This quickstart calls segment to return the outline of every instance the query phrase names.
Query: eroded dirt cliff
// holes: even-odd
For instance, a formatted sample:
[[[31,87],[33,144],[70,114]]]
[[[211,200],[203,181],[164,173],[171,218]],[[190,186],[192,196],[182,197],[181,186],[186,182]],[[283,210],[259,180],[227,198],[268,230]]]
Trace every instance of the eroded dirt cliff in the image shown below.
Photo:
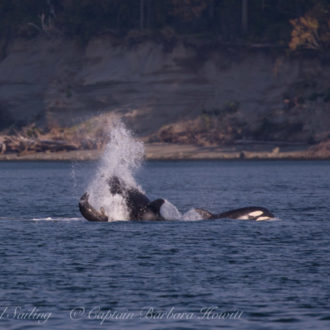
[[[74,126],[87,120],[93,127],[93,116],[119,114],[134,131],[146,141],[208,145],[230,144],[236,141],[284,141],[304,143],[313,143],[326,139],[330,133],[330,63],[312,56],[291,56],[282,51],[216,45],[205,42],[190,42],[178,41],[170,45],[149,40],[130,44],[106,37],[91,40],[84,46],[72,40],[39,38],[30,40],[15,40],[6,45],[0,64],[0,129],[9,134],[33,123],[42,130],[59,129]]]

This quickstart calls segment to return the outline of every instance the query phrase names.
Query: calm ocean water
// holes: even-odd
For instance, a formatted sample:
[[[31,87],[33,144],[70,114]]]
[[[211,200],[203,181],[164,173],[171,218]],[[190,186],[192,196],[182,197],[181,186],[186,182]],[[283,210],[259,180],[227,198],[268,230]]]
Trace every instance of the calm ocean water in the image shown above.
[[[89,223],[80,216],[77,203],[95,170],[96,163],[44,162],[0,163],[0,261],[0,329],[97,329],[101,328],[164,329],[188,329],[215,328],[240,329],[330,329],[330,162],[305,161],[249,162],[188,162],[148,162],[137,174],[137,180],[151,198],[165,197],[183,211],[196,206],[218,212],[249,205],[256,205],[268,207],[281,220],[266,222],[228,220],[208,221],[176,221],[141,223],[125,222],[103,223]]]

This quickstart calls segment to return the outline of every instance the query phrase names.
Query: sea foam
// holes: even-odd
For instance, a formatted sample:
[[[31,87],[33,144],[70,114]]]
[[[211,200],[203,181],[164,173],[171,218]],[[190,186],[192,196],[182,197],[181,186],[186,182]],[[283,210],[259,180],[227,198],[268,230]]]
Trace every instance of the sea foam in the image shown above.
[[[109,141],[105,148],[104,154],[98,164],[96,172],[92,180],[88,186],[87,191],[90,196],[89,202],[95,209],[99,210],[103,208],[110,221],[129,220],[129,214],[125,199],[119,194],[112,195],[109,190],[108,179],[115,175],[129,186],[135,188],[144,193],[142,189],[137,183],[134,177],[137,169],[141,166],[144,156],[144,146],[142,142],[134,138],[132,134],[121,121],[117,120],[109,126]],[[192,209],[183,214],[171,203],[166,200],[161,209],[161,214],[165,220],[200,220],[200,215]]]
[[[103,207],[110,220],[128,220],[128,210],[124,198],[118,194],[111,195],[107,181],[111,176],[116,176],[120,178],[128,185],[137,189],[142,190],[135,181],[134,175],[136,171],[141,165],[144,155],[144,146],[142,142],[136,140],[128,129],[124,125],[121,121],[114,121],[109,128],[109,141],[105,148],[104,153],[99,163],[94,177],[88,186],[87,191],[90,196],[90,202],[92,206],[98,210]]]

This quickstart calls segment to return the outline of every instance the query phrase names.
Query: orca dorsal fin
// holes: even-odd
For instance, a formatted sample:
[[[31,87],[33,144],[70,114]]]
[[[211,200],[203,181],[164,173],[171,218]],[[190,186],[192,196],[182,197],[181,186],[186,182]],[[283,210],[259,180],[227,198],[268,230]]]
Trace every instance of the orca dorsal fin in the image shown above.
[[[148,209],[155,213],[159,215],[160,213],[160,209],[161,207],[164,203],[165,202],[164,199],[157,199],[149,203],[147,207],[148,207]]]

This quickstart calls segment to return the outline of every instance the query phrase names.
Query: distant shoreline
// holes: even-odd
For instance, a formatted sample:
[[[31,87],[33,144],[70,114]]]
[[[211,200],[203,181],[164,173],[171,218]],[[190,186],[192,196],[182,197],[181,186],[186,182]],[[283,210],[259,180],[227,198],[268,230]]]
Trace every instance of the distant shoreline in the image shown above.
[[[245,146],[205,147],[190,145],[186,145],[159,143],[145,144],[145,159],[148,160],[330,160],[330,153],[324,153],[320,154],[311,152],[308,148],[303,146],[297,147],[290,146],[278,148],[272,148],[272,146],[266,145],[259,146],[254,148]],[[76,151],[50,152],[16,153],[0,154],[0,161],[87,161],[99,159],[103,155],[103,150],[74,150]]]

